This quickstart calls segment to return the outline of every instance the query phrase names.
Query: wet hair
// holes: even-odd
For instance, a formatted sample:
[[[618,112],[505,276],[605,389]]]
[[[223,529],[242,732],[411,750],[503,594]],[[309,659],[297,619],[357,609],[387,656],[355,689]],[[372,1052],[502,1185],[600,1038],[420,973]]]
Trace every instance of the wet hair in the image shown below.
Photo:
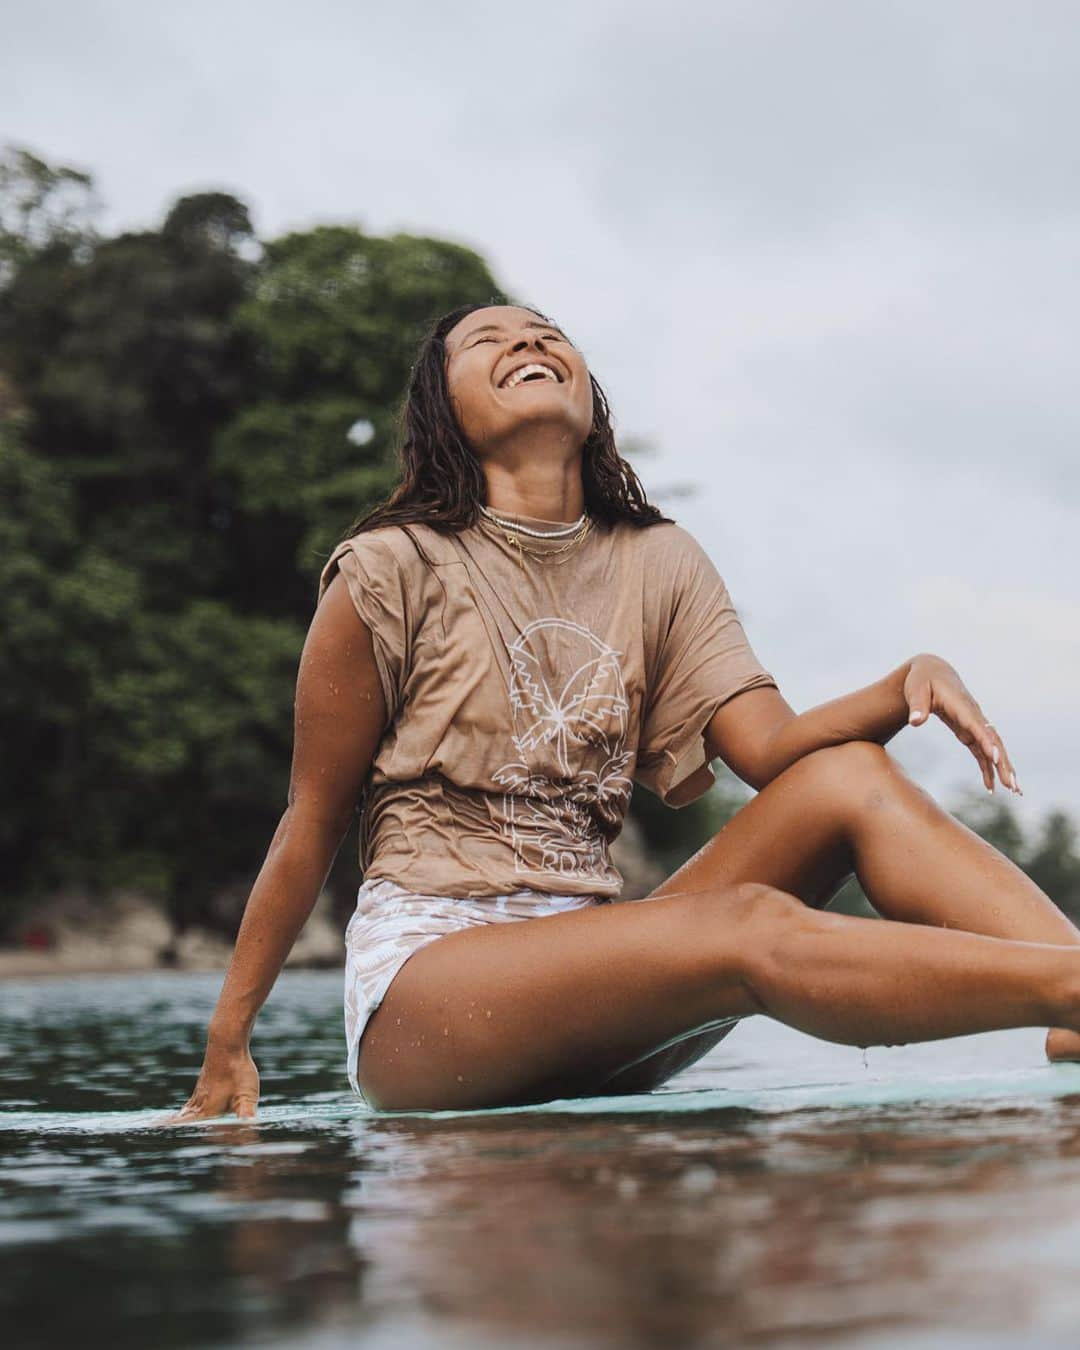
[[[466,441],[452,409],[446,375],[446,335],[468,314],[506,301],[492,301],[460,306],[434,321],[423,336],[398,417],[398,453],[401,479],[386,500],[352,524],[342,539],[383,526],[423,523],[445,534],[475,525],[486,502],[486,482],[479,459]],[[607,399],[592,374],[593,422],[583,446],[582,469],[585,509],[596,521],[609,526],[622,520],[643,527],[670,520],[648,501],[634,469],[618,454]],[[547,315],[523,305],[545,322],[551,322]]]

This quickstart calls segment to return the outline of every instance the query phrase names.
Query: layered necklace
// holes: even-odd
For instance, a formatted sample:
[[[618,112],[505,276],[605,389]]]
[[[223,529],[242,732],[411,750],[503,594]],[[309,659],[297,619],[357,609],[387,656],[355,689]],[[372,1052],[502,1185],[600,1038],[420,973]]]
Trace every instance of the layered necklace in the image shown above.
[[[545,562],[565,556],[579,545],[591,530],[593,519],[583,512],[578,520],[551,530],[538,530],[512,519],[500,516],[482,504],[480,510],[490,528],[496,530],[518,551],[518,564],[524,568],[524,554]],[[541,548],[531,547],[523,540],[522,536],[543,540],[566,539],[565,543],[559,548]]]

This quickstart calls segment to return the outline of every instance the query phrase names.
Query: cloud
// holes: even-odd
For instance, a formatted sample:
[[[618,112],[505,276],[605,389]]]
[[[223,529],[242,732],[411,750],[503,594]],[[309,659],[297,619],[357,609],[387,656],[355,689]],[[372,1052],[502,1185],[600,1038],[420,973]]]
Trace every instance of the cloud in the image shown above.
[[[1013,734],[1029,800],[1080,801],[1073,759],[1080,739],[1080,654],[1059,632],[1076,618],[1080,478],[1076,313],[1080,312],[1080,10],[1072,0],[865,3],[861,0],[726,0],[720,4],[550,0],[541,9],[481,3],[452,9],[432,1],[354,7],[326,0],[157,7],[113,2],[22,8],[0,51],[0,110],[8,136],[95,170],[114,226],[155,222],[179,192],[222,185],[247,198],[264,235],[329,219],[436,234],[478,247],[513,291],[557,317],[581,344],[611,397],[619,429],[662,448],[639,466],[650,488],[694,479],[699,495],[671,504],[712,552],[794,703],[803,707],[868,682],[914,651],[938,645]],[[930,730],[898,748],[939,784],[958,763],[955,747]]]

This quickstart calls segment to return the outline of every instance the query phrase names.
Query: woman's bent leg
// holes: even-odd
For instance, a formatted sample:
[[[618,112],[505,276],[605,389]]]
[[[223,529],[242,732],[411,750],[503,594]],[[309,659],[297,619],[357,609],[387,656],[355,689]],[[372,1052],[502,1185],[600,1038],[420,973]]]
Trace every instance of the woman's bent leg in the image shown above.
[[[883,917],[1032,942],[1080,945],[1080,931],[1023,871],[945,810],[909,776],[885,748],[872,742],[855,741],[816,751],[793,764],[749,802],[716,836],[653,893],[657,895],[725,882],[759,880],[797,894],[809,904],[825,903],[848,874],[856,873],[874,907]]]
[[[857,741],[816,751],[791,765],[744,807],[710,842],[653,893],[657,894],[753,879],[796,893],[809,904],[824,904],[848,875],[855,872],[878,913],[887,918],[1030,942],[1080,946],[1080,930],[1022,870],[945,810],[913,780],[881,745]],[[1047,1052],[1058,1058],[1080,1054],[1080,1035],[1063,1031],[1050,1033]]]
[[[402,967],[360,1043],[359,1078],[366,1097],[381,1109],[479,1108],[591,1094],[622,1067],[679,1036],[722,1018],[761,1012],[825,1039],[860,1045],[926,1040],[1022,1025],[1080,1025],[1080,949],[1009,941],[925,927],[819,913],[773,887],[744,884],[731,888],[592,909],[455,933],[420,950]]]

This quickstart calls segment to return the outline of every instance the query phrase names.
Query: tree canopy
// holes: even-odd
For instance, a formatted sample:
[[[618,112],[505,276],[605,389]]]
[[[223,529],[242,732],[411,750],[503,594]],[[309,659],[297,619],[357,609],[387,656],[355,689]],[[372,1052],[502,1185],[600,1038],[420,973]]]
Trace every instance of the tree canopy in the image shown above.
[[[396,481],[395,420],[421,330],[432,318],[462,303],[508,300],[481,257],[458,244],[416,235],[371,236],[355,225],[331,224],[260,241],[245,203],[224,191],[181,196],[155,229],[104,236],[95,225],[99,206],[90,174],[49,163],[25,148],[8,148],[0,161],[0,731],[8,770],[0,784],[0,828],[5,888],[0,937],[34,896],[63,887],[94,895],[131,887],[159,898],[179,925],[211,921],[231,928],[239,914],[220,910],[220,896],[255,877],[286,799],[296,671],[321,565],[350,523],[384,497]],[[1057,811],[1029,841],[1006,805],[972,808],[968,819],[1073,914],[1080,915],[1080,865],[1075,824]],[[677,813],[636,789],[630,807],[652,852],[672,871],[740,806],[748,794],[728,775],[708,797]]]
[[[98,893],[129,886],[159,896],[180,924],[212,917],[214,895],[238,878],[254,877],[285,802],[296,670],[322,562],[351,521],[385,495],[394,481],[393,424],[420,329],[432,317],[459,304],[502,296],[484,261],[461,245],[403,234],[381,239],[350,225],[323,226],[261,242],[254,237],[247,205],[225,192],[180,197],[156,229],[104,237],[93,229],[93,184],[88,176],[15,149],[0,168],[0,567],[0,728],[10,772],[0,787],[0,834],[5,862],[6,925],[34,894],[63,886]]]

